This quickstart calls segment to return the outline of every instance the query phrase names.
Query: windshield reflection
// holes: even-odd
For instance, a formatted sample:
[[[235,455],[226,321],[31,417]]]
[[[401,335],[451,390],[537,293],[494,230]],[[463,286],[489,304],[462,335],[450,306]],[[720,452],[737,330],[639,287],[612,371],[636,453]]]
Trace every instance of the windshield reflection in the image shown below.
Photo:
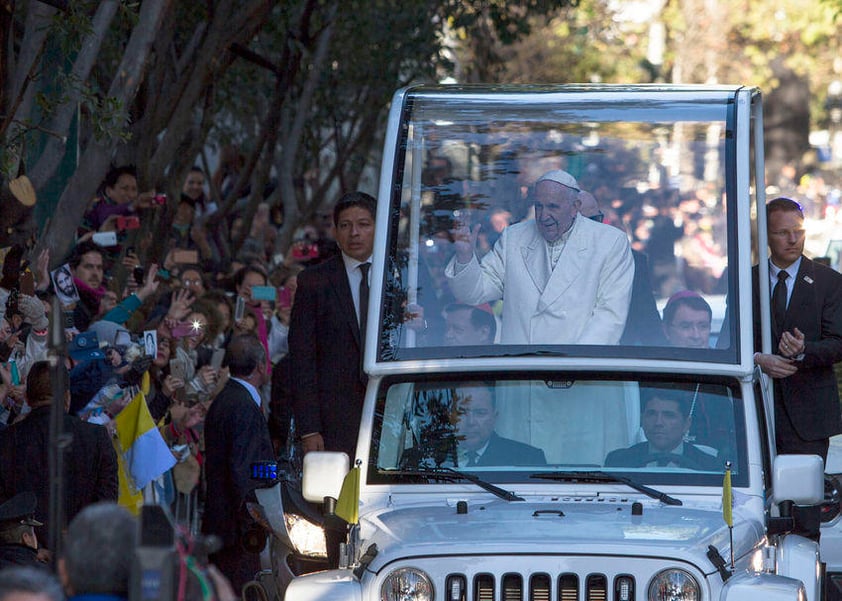
[[[564,381],[526,380],[477,380],[463,379],[437,382],[404,382],[391,384],[380,398],[377,429],[380,435],[373,443],[371,462],[382,470],[418,470],[446,468],[479,473],[493,482],[495,473],[526,482],[535,469],[546,467],[549,472],[564,469],[631,471],[674,474],[703,473],[723,474],[725,461],[731,461],[737,474],[741,470],[737,443],[738,390],[722,384],[689,381],[577,380]]]
[[[380,350],[380,359],[488,356],[546,350],[574,355],[681,359],[736,362],[736,340],[721,334],[729,286],[728,207],[725,182],[726,106],[664,106],[662,111],[581,108],[581,113],[568,107],[553,121],[531,108],[429,103],[419,98],[413,104],[399,171],[403,181],[395,193]],[[646,123],[642,111],[659,116]]]

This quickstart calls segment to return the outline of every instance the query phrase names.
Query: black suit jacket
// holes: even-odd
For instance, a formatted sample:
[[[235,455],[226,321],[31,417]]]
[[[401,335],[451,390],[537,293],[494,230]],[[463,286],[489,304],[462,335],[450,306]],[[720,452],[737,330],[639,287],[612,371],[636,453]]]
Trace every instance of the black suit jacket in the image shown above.
[[[501,437],[495,431],[490,437],[488,445],[482,455],[477,460],[477,466],[510,465],[543,465],[547,463],[543,450],[518,441]]]
[[[791,331],[796,327],[806,336],[805,356],[796,373],[789,377],[774,380],[776,405],[782,407],[798,436],[807,441],[821,440],[842,432],[842,415],[833,364],[842,360],[842,275],[803,256],[784,319],[783,331]],[[759,271],[756,265],[753,269],[754,328],[755,350],[760,352],[759,293]],[[771,353],[777,353],[781,333],[773,327]],[[776,419],[784,417],[776,414]]]
[[[623,334],[620,340],[620,345],[638,345],[661,346],[667,345],[667,341],[662,328],[662,321],[655,302],[649,275],[648,259],[644,253],[632,249],[632,254],[634,261],[634,275],[628,315]]]
[[[250,476],[252,462],[275,460],[266,419],[246,388],[237,382],[230,379],[211,404],[206,417],[204,428],[205,452],[205,473],[207,488],[205,511],[202,522],[202,533],[219,535],[225,548],[233,546],[250,522],[244,502],[257,484]]]
[[[35,492],[37,499],[36,518],[46,526],[36,528],[36,534],[43,545],[48,541],[49,496],[50,492],[49,472],[49,454],[50,406],[36,407],[21,421],[11,425],[0,433],[0,501],[27,490]],[[74,416],[64,415],[64,433],[72,435],[72,442],[64,456],[64,517],[68,523],[80,511],[88,505],[99,501],[117,501],[118,494],[117,456],[106,427],[85,422]]]
[[[546,461],[543,450],[515,440],[504,438],[493,432],[489,440],[488,445],[483,453],[477,460],[477,466],[512,466],[545,465]],[[449,453],[442,453],[438,458],[430,457],[419,447],[413,447],[405,450],[399,462],[402,469],[416,469],[426,467],[455,466],[455,448]]]
[[[605,462],[605,467],[643,467],[653,459],[649,451],[649,442],[642,442],[628,448],[614,450],[607,455]],[[687,458],[687,464],[680,467],[709,471],[724,471],[724,462],[720,463],[716,457],[703,452],[693,445],[685,442],[682,457]]]
[[[361,356],[360,333],[344,263],[340,255],[301,273],[298,277],[298,283],[289,332],[289,345],[293,376],[294,412],[297,432],[301,435],[318,432],[323,436],[326,450],[347,452],[353,462],[366,387],[366,379],[360,368]]]

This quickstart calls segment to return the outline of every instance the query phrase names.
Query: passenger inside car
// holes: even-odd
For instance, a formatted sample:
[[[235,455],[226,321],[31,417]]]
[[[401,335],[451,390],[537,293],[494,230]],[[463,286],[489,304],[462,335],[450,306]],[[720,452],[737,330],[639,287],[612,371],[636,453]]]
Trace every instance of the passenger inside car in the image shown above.
[[[652,386],[642,391],[641,396],[642,406],[641,421],[646,440],[628,448],[615,450],[608,454],[605,460],[606,467],[677,467],[708,471],[718,471],[720,467],[714,449],[702,448],[685,440],[691,424],[691,409],[695,386],[690,388],[685,385],[666,384]]]

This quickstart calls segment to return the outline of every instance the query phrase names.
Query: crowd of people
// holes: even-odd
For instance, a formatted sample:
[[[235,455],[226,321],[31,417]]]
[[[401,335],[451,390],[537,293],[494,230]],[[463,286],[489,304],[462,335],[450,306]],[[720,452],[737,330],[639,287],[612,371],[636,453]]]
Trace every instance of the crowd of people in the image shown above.
[[[0,505],[0,568],[19,564],[44,567],[54,564],[50,533],[64,525],[50,523],[50,505],[54,484],[50,480],[51,410],[57,403],[64,408],[63,483],[63,523],[74,523],[92,504],[118,504],[136,515],[144,502],[165,505],[189,536],[216,535],[222,543],[211,558],[237,590],[254,577],[256,554],[240,557],[241,534],[254,524],[243,505],[255,485],[247,473],[252,461],[277,459],[294,433],[288,334],[298,275],[307,266],[339,254],[330,229],[319,217],[302,234],[282,261],[275,253],[277,226],[266,204],[260,206],[248,226],[239,217],[210,224],[219,207],[206,196],[205,172],[196,166],[188,173],[165,240],[157,239],[149,223],[157,223],[167,200],[151,191],[140,193],[135,169],[129,165],[110,169],[77,232],[76,242],[68,257],[55,258],[46,250],[34,258],[21,245],[3,249],[0,288]],[[151,466],[148,481],[133,471],[121,426],[138,396],[171,460]],[[64,364],[51,365],[48,342],[53,305],[59,305],[66,345]],[[67,383],[66,399],[55,399],[52,384],[57,375]],[[243,234],[239,253],[230,250],[238,231]]]
[[[362,191],[343,194],[325,220],[321,215],[283,257],[274,252],[278,226],[268,205],[259,206],[251,222],[218,217],[219,206],[205,196],[204,171],[195,167],[188,174],[163,246],[142,226],[163,199],[153,192],[139,192],[136,170],[127,165],[110,170],[79,229],[75,247],[64,261],[44,252],[30,261],[20,246],[6,250],[0,283],[0,454],[0,563],[37,565],[52,561],[47,534],[62,525],[49,523],[50,409],[58,403],[65,405],[64,429],[72,438],[64,453],[64,517],[73,525],[93,505],[118,502],[136,512],[143,501],[170,506],[178,522],[193,533],[219,536],[222,545],[210,557],[238,591],[253,577],[259,566],[257,553],[243,549],[242,537],[254,524],[244,505],[256,485],[249,477],[249,465],[299,449],[344,451],[353,459],[367,380],[362,364],[374,236],[376,200]],[[478,227],[456,222],[451,232],[453,252],[440,273],[454,299],[442,309],[441,344],[657,344],[709,349],[712,311],[700,293],[675,289],[657,254],[658,224],[630,237],[610,222],[625,219],[610,202],[599,201],[599,187],[591,195],[568,172],[553,168],[531,183],[534,217],[517,221],[503,210],[488,211],[490,226],[481,238]],[[792,328],[781,323],[777,333],[778,356],[757,356],[758,365],[772,377],[789,378],[842,358],[808,323]],[[172,458],[143,484],[126,466],[118,424],[138,396]],[[712,242],[714,224],[694,223],[700,233],[689,236],[670,212],[683,204],[665,200],[651,204],[673,266],[677,241],[695,240],[698,250]],[[801,238],[773,257],[797,279],[803,242],[803,217],[787,206],[775,210],[789,217],[783,233]],[[836,418],[829,427],[812,430],[794,418],[785,450],[827,451],[826,437],[838,430]],[[61,304],[68,353],[62,366],[47,361],[52,305]],[[690,288],[704,292],[718,291],[723,267],[706,265]],[[52,378],[58,375],[68,382],[66,399],[53,399]],[[669,298],[661,318],[655,306],[653,289]],[[506,296],[500,320],[488,305]],[[232,257],[230,240],[223,232],[244,241]],[[495,423],[490,418],[484,426],[487,441]],[[815,281],[837,281],[817,270]],[[405,321],[419,325],[408,306]],[[652,268],[642,268],[646,249]],[[790,395],[782,386],[782,408]],[[688,418],[672,411],[679,425]],[[527,268],[512,268],[523,258]]]

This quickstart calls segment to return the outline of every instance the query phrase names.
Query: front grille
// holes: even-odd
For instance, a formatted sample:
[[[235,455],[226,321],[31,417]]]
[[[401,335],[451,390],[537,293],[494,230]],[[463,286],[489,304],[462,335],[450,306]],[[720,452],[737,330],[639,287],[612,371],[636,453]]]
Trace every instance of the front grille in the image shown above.
[[[507,573],[500,577],[487,573],[475,574],[469,586],[469,579],[463,574],[449,574],[446,578],[445,601],[520,601],[630,601],[634,599],[634,578],[628,575],[619,575],[611,583],[606,575],[597,573],[585,575],[581,580],[576,573],[563,573],[554,578],[551,574],[541,573],[533,574],[526,578],[516,573]]]

